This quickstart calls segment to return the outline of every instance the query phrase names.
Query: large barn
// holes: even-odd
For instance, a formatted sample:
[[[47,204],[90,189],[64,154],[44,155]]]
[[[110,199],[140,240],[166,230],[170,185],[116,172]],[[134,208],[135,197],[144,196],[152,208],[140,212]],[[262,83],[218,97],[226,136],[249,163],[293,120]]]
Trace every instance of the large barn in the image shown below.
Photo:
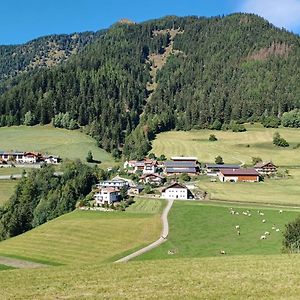
[[[253,168],[242,168],[238,169],[224,169],[219,172],[218,176],[221,182],[239,182],[237,181],[244,182],[259,182],[260,176],[260,174]]]

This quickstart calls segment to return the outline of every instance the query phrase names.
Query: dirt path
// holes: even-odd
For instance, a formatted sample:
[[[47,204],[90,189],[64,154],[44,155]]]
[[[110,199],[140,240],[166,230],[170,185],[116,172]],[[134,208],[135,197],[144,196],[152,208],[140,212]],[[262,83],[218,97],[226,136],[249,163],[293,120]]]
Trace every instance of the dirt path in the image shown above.
[[[11,258],[0,256],[0,264],[16,268],[27,269],[40,268],[47,267],[47,265],[42,264],[18,259]]]
[[[135,252],[120,259],[114,262],[118,263],[123,262],[127,262],[132,259],[145,253],[157,247],[166,241],[169,233],[168,214],[173,204],[174,200],[168,200],[168,203],[163,212],[161,217],[163,225],[161,236],[159,239],[147,246]]]

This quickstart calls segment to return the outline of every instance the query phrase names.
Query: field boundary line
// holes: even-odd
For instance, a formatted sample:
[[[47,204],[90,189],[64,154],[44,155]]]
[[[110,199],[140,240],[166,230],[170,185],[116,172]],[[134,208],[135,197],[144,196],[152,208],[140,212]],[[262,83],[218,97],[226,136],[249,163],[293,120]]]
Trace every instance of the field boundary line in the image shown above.
[[[168,215],[171,208],[173,204],[174,200],[173,199],[171,200],[166,200],[168,201],[167,205],[164,209],[161,218],[163,225],[163,226],[160,238],[154,242],[147,246],[128,255],[122,258],[114,262],[116,263],[120,263],[127,262],[132,259],[145,253],[159,246],[166,241],[169,234],[169,230]]]
[[[16,268],[23,269],[27,269],[42,268],[47,267],[49,266],[41,263],[39,263],[18,259],[2,256],[0,256],[0,264]]]

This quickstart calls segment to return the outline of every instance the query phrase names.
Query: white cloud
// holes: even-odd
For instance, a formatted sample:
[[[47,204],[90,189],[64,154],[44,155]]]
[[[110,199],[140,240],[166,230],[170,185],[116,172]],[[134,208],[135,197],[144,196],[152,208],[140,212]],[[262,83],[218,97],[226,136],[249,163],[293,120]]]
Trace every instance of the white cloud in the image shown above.
[[[293,30],[300,27],[300,0],[243,0],[239,8],[240,11],[249,13],[253,13],[259,15],[263,17],[276,26],[285,28],[289,30]]]

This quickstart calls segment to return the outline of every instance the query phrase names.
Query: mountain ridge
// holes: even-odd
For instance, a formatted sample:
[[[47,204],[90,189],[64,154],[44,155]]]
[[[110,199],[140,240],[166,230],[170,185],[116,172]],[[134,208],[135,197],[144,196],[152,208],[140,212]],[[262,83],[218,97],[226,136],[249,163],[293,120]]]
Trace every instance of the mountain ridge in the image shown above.
[[[300,38],[296,35],[277,28],[258,16],[246,14],[234,14],[223,17],[179,17],[171,16],[138,24],[116,23],[99,38],[87,45],[77,54],[72,55],[66,62],[44,69],[39,69],[30,74],[22,74],[10,81],[3,81],[0,90],[0,126],[23,124],[26,113],[30,112],[34,116],[33,123],[48,124],[57,113],[66,113],[89,134],[96,138],[100,146],[118,156],[121,150],[126,157],[142,157],[151,147],[151,141],[157,133],[171,129],[188,130],[195,128],[207,128],[217,121],[225,125],[234,120],[240,122],[259,120],[265,116],[279,116],[284,112],[300,107],[300,88],[298,84],[300,77]],[[155,62],[152,58],[159,55],[165,55],[170,44],[171,30],[179,30],[184,32],[173,37],[172,51],[168,56],[161,69],[157,68],[154,83],[153,70]],[[155,89],[150,92],[149,85],[155,83]]]

